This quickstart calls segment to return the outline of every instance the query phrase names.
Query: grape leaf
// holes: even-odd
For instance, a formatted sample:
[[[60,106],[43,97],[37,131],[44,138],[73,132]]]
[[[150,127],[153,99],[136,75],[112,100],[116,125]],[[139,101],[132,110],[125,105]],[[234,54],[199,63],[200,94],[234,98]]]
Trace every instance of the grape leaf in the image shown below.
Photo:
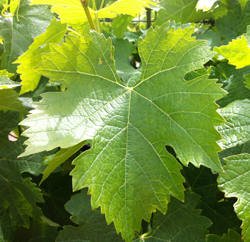
[[[44,150],[49,150],[59,146],[65,148],[75,145],[84,140],[93,139],[93,147],[74,160],[76,167],[72,173],[73,177],[73,189],[77,190],[88,186],[92,195],[92,204],[93,208],[101,207],[108,223],[114,222],[118,232],[122,232],[122,236],[129,241],[134,237],[134,230],[140,230],[141,219],[149,221],[152,213],[157,209],[165,213],[170,194],[183,200],[183,179],[179,171],[180,165],[165,149],[165,145],[173,146],[182,163],[186,165],[191,162],[197,166],[203,164],[217,171],[223,171],[216,152],[220,149],[216,142],[221,137],[213,126],[224,122],[216,111],[217,107],[214,101],[220,98],[225,94],[215,80],[209,80],[207,75],[197,77],[189,81],[184,80],[183,76],[188,72],[199,68],[213,56],[206,45],[205,41],[197,41],[192,37],[193,29],[189,27],[182,29],[169,28],[169,22],[159,28],[149,30],[145,39],[139,41],[139,51],[142,61],[143,70],[140,79],[136,79],[127,86],[119,78],[116,72],[113,58],[114,52],[110,38],[106,40],[104,36],[94,32],[84,39],[78,36],[69,36],[63,46],[51,45],[51,53],[44,55],[43,61],[36,71],[50,77],[51,81],[60,81],[67,85],[67,90],[61,93],[44,93],[42,102],[35,104],[36,109],[22,124],[31,127],[23,133],[30,138],[27,141],[28,147],[23,156]]]
[[[248,242],[250,241],[250,225],[249,227],[250,211],[249,207],[250,199],[249,183],[250,177],[250,154],[242,154],[226,158],[227,165],[224,167],[225,173],[219,175],[218,181],[219,187],[221,191],[225,192],[226,197],[237,197],[237,201],[234,205],[235,210],[238,216],[243,222],[242,229],[243,241]]]
[[[20,95],[24,93],[29,91],[33,91],[37,86],[41,76],[40,74],[34,71],[34,69],[42,60],[42,55],[49,51],[49,43],[59,43],[62,39],[67,31],[67,25],[61,23],[54,18],[46,30],[46,32],[35,38],[33,43],[30,45],[29,50],[19,57],[13,64],[22,64],[17,67],[17,72],[21,74],[22,83],[22,89],[21,87]]]
[[[117,234],[113,224],[108,226],[106,222],[105,217],[100,211],[100,209],[92,210],[90,202],[90,196],[87,195],[87,189],[83,189],[82,192],[72,196],[71,200],[67,202],[65,206],[67,210],[72,214],[71,220],[75,223],[81,225],[78,227],[68,226],[64,226],[64,228],[59,234],[56,241],[59,242],[69,242],[73,241],[86,242],[101,242],[110,241],[121,242],[123,241],[120,235]]]
[[[225,234],[221,237],[220,237],[216,235],[211,234],[207,235],[207,237],[206,242],[244,242],[241,240],[241,236],[235,231],[230,229],[229,231],[228,229],[228,234],[229,235]]]
[[[11,63],[14,61],[28,49],[29,45],[33,42],[34,37],[38,36],[44,32],[51,21],[53,17],[47,6],[29,6],[29,0],[23,0],[20,2],[20,6],[18,10],[18,20],[17,16],[11,17],[6,17],[0,16],[0,37],[4,37],[4,47],[5,51],[1,57],[1,62],[2,68],[12,73],[16,72],[17,65]]]
[[[228,148],[245,143],[246,141],[250,140],[250,118],[249,114],[250,106],[250,102],[248,99],[244,99],[246,100],[236,101],[231,103],[227,106],[224,108],[219,110],[219,113],[224,117],[227,122],[217,127],[217,130],[222,134],[223,138],[222,140],[218,141],[218,144],[224,149]]]
[[[229,60],[229,64],[235,65],[237,69],[245,67],[250,65],[250,49],[249,45],[250,41],[250,26],[248,26],[247,29],[247,34],[241,36],[237,39],[233,39],[229,44],[225,46],[216,47],[213,49],[222,55]]]
[[[88,21],[85,13],[80,1],[78,0],[31,0],[31,4],[45,4],[52,5],[52,11],[58,14],[60,19],[63,23],[67,23],[77,29],[82,29],[83,25]],[[147,7],[151,6],[148,4],[156,5],[155,2],[148,0],[119,0],[108,6],[99,10],[95,11],[89,7],[93,20],[98,16],[98,18],[113,18],[120,14],[125,14],[135,16],[141,12]],[[74,17],[71,16],[73,12]]]
[[[206,229],[211,225],[211,221],[207,217],[200,216],[201,210],[194,209],[199,201],[199,196],[188,189],[185,193],[185,203],[181,202],[173,198],[169,206],[166,216],[159,212],[153,213],[152,230],[149,235],[145,234],[140,237],[144,239],[141,241],[152,242],[166,241],[177,242],[200,242],[205,240],[205,236],[208,232]]]
[[[198,0],[178,0],[174,1],[164,0],[162,1],[161,2],[161,6],[164,8],[159,11],[155,25],[160,25],[164,24],[164,23],[169,20],[177,22],[175,23],[181,22],[182,24],[192,22],[196,22],[205,19],[209,19],[213,17],[212,13],[210,11],[196,10],[196,7]]]

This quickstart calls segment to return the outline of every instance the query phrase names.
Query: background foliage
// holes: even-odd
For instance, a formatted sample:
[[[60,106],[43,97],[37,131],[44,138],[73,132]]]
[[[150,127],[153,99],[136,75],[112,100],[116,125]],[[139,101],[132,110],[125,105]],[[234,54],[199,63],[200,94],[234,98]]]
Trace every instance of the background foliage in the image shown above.
[[[250,123],[250,66],[249,56],[250,50],[250,0],[219,0],[206,9],[197,9],[198,0],[156,1],[144,0],[90,0],[88,8],[79,1],[62,1],[18,0],[14,1],[0,1],[2,13],[0,17],[0,53],[1,57],[0,84],[0,241],[7,242],[48,241],[85,241],[96,242],[115,241],[163,241],[183,242],[220,241],[227,242],[250,241],[250,189],[250,159],[249,155]],[[89,10],[89,17],[84,13]]]

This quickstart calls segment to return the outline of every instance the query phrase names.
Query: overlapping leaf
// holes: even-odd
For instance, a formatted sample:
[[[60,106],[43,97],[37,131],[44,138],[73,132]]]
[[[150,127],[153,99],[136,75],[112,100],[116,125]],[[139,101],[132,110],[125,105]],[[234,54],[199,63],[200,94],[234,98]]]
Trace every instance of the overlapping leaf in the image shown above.
[[[1,61],[2,68],[12,73],[16,72],[17,65],[12,64],[15,60],[27,50],[28,50],[29,46],[33,41],[33,38],[43,33],[46,29],[53,17],[47,6],[29,6],[29,0],[22,0],[16,14],[18,14],[18,20],[17,16],[11,17],[6,17],[0,16],[0,36],[4,38],[4,53],[1,57]]]
[[[215,50],[229,60],[229,64],[235,65],[237,69],[238,68],[242,68],[250,65],[250,49],[249,45],[250,41],[250,35],[249,37],[250,31],[250,26],[248,26],[247,30],[247,34],[241,36],[237,39],[233,39],[228,45],[219,47],[220,48],[215,48]]]
[[[78,0],[31,0],[31,4],[45,4],[52,5],[52,11],[58,14],[62,22],[63,23],[67,23],[77,29],[82,28],[83,24],[87,22],[87,18],[80,1]],[[90,9],[91,16],[94,20],[98,15],[98,18],[113,18],[120,14],[127,14],[133,16],[135,16],[141,12],[147,7],[150,7],[149,3],[155,5],[154,1],[146,0],[119,0],[108,6],[97,11]]]
[[[22,83],[21,81],[22,86],[21,90],[20,95],[24,93],[29,91],[33,91],[37,86],[41,76],[40,74],[34,71],[34,69],[42,60],[41,56],[49,51],[49,43],[60,43],[65,34],[67,30],[67,25],[61,23],[54,18],[47,29],[45,33],[35,38],[33,44],[31,44],[28,51],[27,51],[14,62],[16,64],[20,64],[17,70],[21,75]]]
[[[249,184],[250,176],[250,154],[240,154],[240,155],[229,157],[226,160],[227,164],[224,168],[226,173],[219,176],[218,181],[219,187],[221,191],[225,192],[226,197],[237,197],[237,201],[234,205],[235,210],[239,218],[243,221],[242,228],[242,233],[244,242],[250,242],[250,227],[249,223],[250,217],[250,210],[249,206],[250,202],[250,188]]]
[[[116,72],[113,57],[114,52],[110,39],[106,40],[103,36],[93,32],[85,39],[76,36],[68,37],[66,43],[61,46],[51,45],[51,54],[46,54],[38,70],[42,74],[48,76],[55,81],[61,80],[68,87],[65,92],[43,94],[44,100],[40,103],[35,104],[36,109],[22,124],[31,127],[24,133],[31,138],[27,141],[28,147],[23,155],[27,155],[44,150],[49,150],[59,146],[66,148],[88,139],[93,139],[93,145],[91,149],[78,157],[74,162],[76,167],[72,174],[74,191],[88,186],[92,199],[92,208],[100,206],[109,224],[114,221],[117,230],[128,242],[134,237],[134,230],[140,230],[141,219],[149,221],[152,213],[157,209],[165,213],[170,194],[183,200],[183,179],[179,171],[180,165],[165,149],[166,144],[173,147],[181,161],[185,165],[191,162],[197,166],[203,164],[217,171],[222,171],[217,154],[219,147],[216,143],[220,136],[213,126],[223,122],[222,118],[215,112],[217,105],[213,102],[225,94],[215,80],[209,80],[207,75],[197,77],[189,81],[183,79],[186,73],[199,68],[214,55],[208,51],[204,41],[196,41],[192,36],[193,28],[177,29],[169,29],[169,23],[160,28],[150,29],[145,39],[140,41],[139,46],[143,69],[140,79],[136,79],[132,82],[125,83],[121,82]]]
[[[185,203],[181,202],[176,199],[173,199],[170,204],[166,215],[164,215],[159,212],[153,215],[152,225],[153,225],[152,231],[147,235],[142,236],[144,241],[149,242],[167,241],[176,242],[196,242],[205,240],[205,236],[208,232],[206,229],[211,225],[211,221],[208,218],[200,216],[201,210],[194,209],[199,201],[199,196],[188,189],[185,193]]]

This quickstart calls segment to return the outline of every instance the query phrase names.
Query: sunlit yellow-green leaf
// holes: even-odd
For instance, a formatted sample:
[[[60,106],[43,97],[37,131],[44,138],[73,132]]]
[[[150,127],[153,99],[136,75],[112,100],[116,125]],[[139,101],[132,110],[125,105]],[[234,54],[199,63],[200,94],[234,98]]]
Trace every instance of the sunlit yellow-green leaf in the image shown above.
[[[69,25],[79,29],[84,23],[88,21],[80,1],[81,0],[31,0],[31,4],[41,4],[52,5],[52,11],[58,14],[63,24],[64,23],[68,23]],[[113,18],[120,14],[125,14],[135,16],[141,12],[147,7],[150,7],[150,4],[155,5],[155,2],[148,0],[119,0],[108,6],[95,12],[93,9],[89,9],[93,19],[96,19],[96,12],[99,18]]]
[[[237,69],[240,68],[242,68],[250,65],[250,49],[249,44],[247,40],[244,36],[241,36],[240,38],[232,40],[228,45],[219,47],[220,48],[215,47],[215,51],[216,51],[222,55],[229,60],[229,64],[235,65]]]

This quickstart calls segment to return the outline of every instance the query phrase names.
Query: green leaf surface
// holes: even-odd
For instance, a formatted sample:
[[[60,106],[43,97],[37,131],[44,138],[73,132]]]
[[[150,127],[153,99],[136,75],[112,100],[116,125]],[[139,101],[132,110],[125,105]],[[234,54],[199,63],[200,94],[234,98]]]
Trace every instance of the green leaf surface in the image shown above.
[[[219,112],[221,115],[227,122],[217,127],[217,129],[222,135],[223,139],[218,142],[222,149],[230,148],[231,147],[242,144],[249,140],[250,140],[250,118],[249,114],[250,106],[250,102],[248,99],[244,99],[246,100],[236,101],[231,103],[227,106],[219,110]]]
[[[209,80],[207,75],[198,77],[187,82],[183,78],[186,73],[198,69],[213,56],[205,45],[205,41],[197,41],[191,36],[193,32],[192,28],[179,29],[169,28],[169,23],[160,28],[150,29],[145,39],[139,42],[139,51],[142,61],[143,70],[140,78],[127,86],[121,82],[116,72],[113,58],[114,52],[110,38],[106,40],[103,35],[92,32],[90,38],[68,37],[65,44],[61,46],[51,44],[51,53],[44,56],[43,62],[39,67],[38,71],[42,74],[50,77],[52,81],[60,80],[67,85],[67,90],[61,93],[51,93],[43,94],[43,101],[35,104],[36,109],[22,124],[31,127],[23,133],[29,137],[27,149],[23,155],[27,155],[44,150],[49,150],[59,146],[67,148],[85,140],[94,139],[92,148],[75,159],[74,163],[76,167],[73,172],[73,189],[77,190],[88,186],[92,195],[92,204],[93,208],[101,207],[108,223],[114,222],[118,232],[122,232],[122,236],[129,241],[134,237],[134,230],[140,231],[141,219],[149,221],[152,213],[157,209],[162,212],[166,212],[169,194],[183,200],[182,176],[179,171],[180,165],[165,149],[165,145],[172,146],[182,163],[186,165],[191,162],[197,166],[203,164],[217,171],[222,171],[217,154],[219,147],[216,143],[220,136],[213,126],[223,122],[222,118],[216,113],[217,106],[214,101],[224,96],[224,92],[214,80]]]
[[[236,197],[237,201],[234,205],[235,211],[240,219],[243,221],[242,228],[243,242],[250,242],[250,228],[249,224],[250,214],[250,210],[249,206],[250,198],[249,182],[250,178],[250,154],[241,154],[236,156],[228,157],[226,160],[227,164],[224,168],[226,174],[220,174],[218,180],[219,187],[221,191],[225,192],[225,197]]]
[[[221,106],[219,107],[224,107],[236,100],[243,100],[247,98],[250,98],[250,91],[246,86],[244,82],[245,80],[244,78],[247,73],[250,73],[250,68],[248,67],[237,69],[233,66],[223,62],[215,66],[219,69],[217,69],[218,73],[213,77],[217,77],[219,80],[219,82],[223,84],[222,88],[228,92],[228,95],[217,101],[217,103]]]
[[[70,242],[74,241],[83,242],[101,242],[110,241],[121,242],[123,241],[120,235],[118,235],[115,229],[113,224],[107,225],[105,217],[102,213],[101,215],[100,209],[92,210],[90,202],[90,196],[87,195],[87,189],[84,189],[79,193],[73,196],[70,201],[66,204],[66,208],[72,215],[71,219],[75,223],[80,225],[79,227],[67,226],[60,232],[57,238],[56,242]]]
[[[185,193],[185,201],[184,203],[173,198],[170,203],[166,216],[159,212],[153,213],[152,228],[152,232],[148,235],[141,236],[144,240],[140,239],[140,241],[153,242],[167,241],[176,242],[201,242],[205,240],[205,236],[208,232],[206,229],[211,225],[211,221],[208,218],[200,216],[201,210],[195,209],[199,201],[199,196],[188,189]]]
[[[0,110],[2,110],[5,112],[9,110],[14,111],[18,111],[22,114],[26,114],[27,112],[27,111],[23,105],[22,106],[22,102],[18,99],[19,96],[17,92],[11,89],[0,89]]]
[[[241,9],[241,5],[239,4],[234,4],[234,6],[233,10],[229,10],[227,14],[220,18],[215,21],[215,25],[217,29],[217,30],[224,39],[223,44],[229,44],[227,43],[233,40],[231,39],[235,39],[239,36],[247,32],[247,26],[249,25],[250,21],[250,1],[248,1],[246,5],[244,10]]]
[[[20,8],[16,11],[18,11],[18,20],[17,16],[11,17],[6,17],[0,16],[0,37],[4,37],[4,53],[1,57],[1,64],[3,69],[7,69],[8,72],[14,73],[16,72],[17,64],[12,64],[18,57],[28,50],[29,46],[33,41],[34,37],[38,36],[44,32],[51,21],[53,17],[47,6],[29,6],[29,0],[22,0],[20,3]]]
[[[194,192],[200,196],[199,204],[197,208],[201,209],[202,213],[201,215],[207,217],[212,221],[212,225],[208,229],[210,234],[215,234],[221,236],[228,231],[229,228],[235,230],[240,233],[241,232],[240,228],[241,222],[237,217],[234,211],[233,206],[235,199],[223,199],[224,197],[223,193],[219,191],[217,182],[218,174],[213,174],[211,170],[205,167],[196,168],[191,164],[187,167],[183,167],[182,173],[185,178],[187,186],[191,188],[193,192]]]
[[[209,19],[213,17],[212,13],[207,11],[203,12],[202,10],[196,10],[196,7],[198,0],[175,0],[177,1],[162,0],[160,5],[164,8],[159,11],[159,12],[157,16],[157,21],[156,19],[155,25],[160,25],[164,24],[164,23],[169,20],[177,22],[175,23],[181,22],[182,24],[192,22],[196,22],[205,19]]]
[[[67,25],[61,23],[54,18],[47,29],[45,33],[42,34],[35,38],[33,43],[29,46],[29,50],[19,57],[14,63],[17,64],[22,64],[17,67],[17,72],[21,75],[22,83],[21,81],[22,87],[20,93],[20,95],[26,92],[33,91],[37,86],[41,77],[40,73],[35,72],[34,70],[38,64],[42,61],[42,55],[49,52],[49,44],[54,43],[59,44],[62,39],[67,31]]]
[[[250,41],[250,26],[247,27],[247,32],[246,34],[241,36],[237,39],[233,39],[229,44],[225,46],[221,46],[218,48],[213,49],[222,55],[229,60],[229,64],[235,65],[237,69],[245,67],[250,65],[250,49],[249,45]]]
[[[236,231],[232,230],[228,230],[228,234],[224,234],[222,237],[218,237],[220,236],[210,234],[208,235],[207,236],[206,242],[243,242],[243,240],[241,240],[241,237]]]

